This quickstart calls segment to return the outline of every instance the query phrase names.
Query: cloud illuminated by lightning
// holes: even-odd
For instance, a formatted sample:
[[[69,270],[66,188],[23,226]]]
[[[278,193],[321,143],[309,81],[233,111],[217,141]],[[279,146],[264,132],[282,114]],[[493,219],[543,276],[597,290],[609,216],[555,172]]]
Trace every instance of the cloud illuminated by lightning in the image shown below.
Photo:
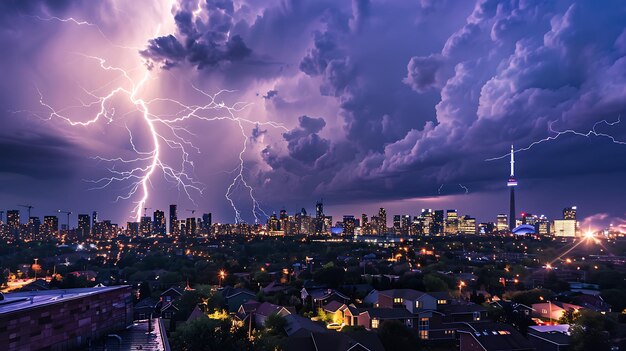
[[[102,120],[108,124],[122,121],[130,112],[117,117],[112,99],[122,95],[140,116],[146,132],[150,137],[151,148],[146,151],[139,150],[135,143],[131,130],[126,126],[131,147],[136,156],[131,158],[117,157],[113,158],[95,157],[98,161],[108,164],[110,176],[90,181],[96,189],[104,188],[115,182],[131,182],[127,193],[117,196],[116,200],[132,200],[135,205],[131,213],[138,222],[150,196],[151,183],[156,173],[161,173],[166,180],[174,184],[193,202],[194,193],[202,194],[204,188],[203,184],[195,180],[193,174],[194,164],[190,157],[191,152],[199,153],[202,151],[187,138],[194,134],[184,127],[184,122],[192,120],[209,121],[232,121],[240,130],[242,138],[242,146],[238,154],[238,166],[232,171],[235,175],[224,196],[234,210],[236,223],[244,222],[241,211],[236,205],[233,199],[234,191],[241,186],[245,188],[252,202],[252,213],[256,223],[260,222],[259,216],[267,216],[254,195],[254,190],[246,179],[244,156],[249,138],[244,124],[269,126],[287,131],[288,129],[280,123],[255,121],[236,115],[250,105],[242,101],[229,105],[219,100],[221,95],[234,92],[227,90],[219,90],[216,94],[211,94],[192,85],[193,89],[204,96],[206,103],[201,105],[185,103],[171,98],[155,98],[148,100],[141,98],[141,94],[151,77],[150,65],[146,61],[139,62],[142,72],[140,79],[136,81],[129,70],[109,65],[104,58],[87,55],[83,56],[98,63],[101,70],[116,73],[118,77],[104,86],[104,88],[121,78],[122,83],[113,87],[104,95],[95,93],[102,88],[89,91],[83,89],[92,101],[86,102],[81,101],[81,105],[57,109],[46,101],[42,92],[38,89],[40,105],[47,111],[46,120],[60,119],[75,128],[88,127]],[[85,121],[76,121],[67,115],[67,111],[75,108],[82,109],[96,108],[97,112],[90,118]],[[111,42],[97,25],[72,18],[37,18],[46,21],[54,20],[65,23],[71,23],[81,26],[94,26],[107,41]],[[174,115],[159,115],[150,107],[155,104],[166,104],[178,109]],[[165,150],[179,156],[179,162],[175,165],[166,162],[163,154]]]
[[[600,137],[609,139],[612,143],[626,145],[626,141],[621,141],[610,135],[605,133],[599,132],[595,129],[600,125],[613,126],[619,124],[621,121],[620,117],[615,121],[611,122],[604,120],[595,123],[591,129],[585,132],[581,132],[570,129],[559,131],[552,128],[555,121],[549,122],[549,131],[555,134],[531,143],[531,144],[525,147],[514,150],[515,153],[527,151],[539,144],[555,140],[564,135],[574,135],[588,138],[591,137]],[[484,161],[494,161],[510,157],[510,152],[501,156],[487,159]]]

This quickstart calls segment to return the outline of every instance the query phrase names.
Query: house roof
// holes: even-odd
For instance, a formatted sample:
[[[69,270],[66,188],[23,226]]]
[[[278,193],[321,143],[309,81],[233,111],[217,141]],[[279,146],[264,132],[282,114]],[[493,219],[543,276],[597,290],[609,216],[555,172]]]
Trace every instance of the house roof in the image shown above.
[[[569,326],[568,324],[559,324],[561,325],[537,326],[530,326],[528,331],[529,338],[532,337],[538,338],[553,344],[565,346],[570,344]]]
[[[323,308],[325,311],[334,312],[332,313],[336,312],[342,308],[345,304],[341,302],[334,300],[330,301],[330,302],[323,306]]]
[[[287,314],[291,314],[291,312],[285,307],[277,305],[267,302],[262,302],[256,309],[256,314],[264,316],[268,316],[275,313],[279,313],[283,309],[289,313]]]
[[[140,308],[155,308],[158,303],[159,302],[155,299],[151,297],[149,297],[139,301],[134,307],[135,309]]]
[[[347,300],[351,299],[338,291],[333,289],[317,289],[315,290],[307,291],[307,294],[313,298],[315,300],[323,300],[330,297],[334,294],[343,299]]]
[[[463,333],[471,335],[486,351],[510,351],[535,350],[532,344],[517,331],[512,327],[506,324],[498,323],[482,322],[484,323],[465,323],[469,328],[466,330],[458,330],[459,333]]]
[[[371,318],[384,319],[404,319],[414,318],[418,317],[407,310],[403,308],[366,308],[365,311],[369,314]]]
[[[439,309],[445,314],[463,314],[477,312],[487,312],[486,308],[480,305],[472,303],[451,303],[453,304],[448,304],[440,306]]]
[[[441,292],[428,292],[427,294],[433,297],[438,300],[451,300],[453,299],[449,292],[443,291]]]
[[[177,286],[173,286],[163,292],[160,296],[163,296],[171,292],[173,292],[179,295],[180,296],[182,296],[184,292],[184,290]]]
[[[308,318],[303,317],[295,314],[291,314],[284,317],[287,323],[285,330],[288,336],[294,335],[296,333],[304,330],[308,333],[313,332],[325,332],[326,330],[322,324],[315,322]]]
[[[319,350],[332,351],[384,351],[384,348],[376,335],[371,333],[373,336],[366,336],[355,334],[351,334],[331,332],[312,332],[307,335],[303,333],[298,333],[288,338],[283,346],[284,351],[315,351]]]
[[[253,292],[249,290],[241,288],[235,288],[228,286],[223,289],[221,293],[223,297],[227,299],[235,296],[241,294],[246,294],[250,296],[255,296],[257,295]]]
[[[401,298],[410,300],[414,300],[426,294],[423,292],[411,289],[392,289],[390,290],[378,291],[379,295],[381,295],[393,298]]]

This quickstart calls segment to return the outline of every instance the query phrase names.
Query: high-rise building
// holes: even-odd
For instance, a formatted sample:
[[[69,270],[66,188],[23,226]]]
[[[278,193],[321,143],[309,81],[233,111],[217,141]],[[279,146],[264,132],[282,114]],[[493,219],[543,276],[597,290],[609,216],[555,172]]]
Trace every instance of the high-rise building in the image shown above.
[[[127,222],[127,235],[133,237],[135,237],[139,235],[139,231],[140,223],[138,222]]]
[[[443,235],[444,231],[444,211],[442,210],[435,210],[433,214],[432,220],[431,231],[430,235]]]
[[[569,237],[571,238],[576,237],[576,221],[571,219],[558,219],[553,221],[553,227],[554,235],[557,237]]]
[[[91,234],[91,217],[87,214],[79,214],[78,217],[78,229],[77,227],[78,234],[80,238],[83,238]]]
[[[394,215],[393,218],[393,231],[398,234],[400,233],[401,221],[401,215]]]
[[[570,206],[572,207],[568,207],[563,210],[563,219],[576,220],[577,208],[577,206]]]
[[[152,221],[151,217],[147,216],[143,216],[141,217],[140,228],[140,234],[145,237],[150,236],[152,232]]]
[[[195,217],[191,217],[186,219],[185,228],[185,235],[188,237],[192,237],[196,236],[197,225]]]
[[[410,215],[403,215],[401,216],[400,227],[400,231],[402,235],[407,235],[410,233],[412,221]]]
[[[509,230],[512,231],[516,226],[516,222],[515,199],[515,194],[514,189],[518,184],[514,174],[514,150],[513,145],[511,145],[510,160],[510,176],[508,180],[507,185],[510,189],[510,197],[509,222]]]
[[[320,201],[316,203],[316,207],[315,228],[315,233],[318,234],[325,232],[325,225],[324,221],[325,217],[323,209],[323,203],[324,202]]]
[[[202,225],[203,233],[206,234],[210,234],[210,232],[212,224],[212,213],[204,213],[202,216]]]
[[[47,236],[54,236],[58,235],[59,227],[59,221],[57,216],[44,216],[44,224],[43,222],[44,234]]]
[[[379,210],[378,215],[378,234],[381,235],[385,235],[387,232],[387,218],[386,211],[382,206]]]
[[[508,220],[508,216],[505,214],[498,214],[497,217],[496,226],[496,230],[499,232],[504,232],[508,230],[509,228]]]
[[[98,215],[97,211],[93,211],[92,214],[92,228],[95,228],[97,223],[98,223]]]
[[[169,207],[169,231],[170,235],[177,235],[179,232],[179,228],[177,214],[177,205],[173,204],[172,203]]]
[[[540,216],[539,216],[538,220],[535,224],[536,231],[539,235],[546,236],[550,234],[550,223],[547,218],[546,216],[542,215]]]
[[[155,210],[153,213],[153,233],[157,235],[164,236],[165,236],[166,232],[166,225],[165,214],[164,212],[159,210]]]
[[[343,218],[343,234],[346,235],[354,235],[355,231],[355,222],[356,224],[355,217],[352,215],[344,215]]]
[[[20,211],[18,210],[8,210],[6,215],[7,217],[7,224],[10,235],[17,237],[19,236],[20,228]]]
[[[431,209],[422,209],[420,216],[418,217],[418,221],[420,225],[421,230],[420,231],[422,235],[431,235],[432,231],[433,223],[433,210]]]
[[[457,210],[453,209],[450,209],[446,211],[445,232],[445,234],[449,235],[458,233],[459,229],[459,221],[458,214]]]
[[[464,234],[476,234],[476,219],[467,215],[466,215],[462,217],[459,223],[459,231]]]
[[[28,231],[28,235],[31,240],[38,240],[42,238],[39,236],[41,227],[41,222],[39,217],[34,217],[34,216],[29,218],[29,220],[27,228]]]

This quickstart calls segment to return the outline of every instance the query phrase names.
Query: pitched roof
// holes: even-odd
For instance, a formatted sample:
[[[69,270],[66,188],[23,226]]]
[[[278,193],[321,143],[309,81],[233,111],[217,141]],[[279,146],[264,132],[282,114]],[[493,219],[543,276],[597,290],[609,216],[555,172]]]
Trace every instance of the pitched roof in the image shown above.
[[[287,323],[285,330],[288,336],[294,335],[294,334],[303,330],[308,333],[313,332],[325,332],[326,330],[322,324],[315,322],[308,318],[303,317],[295,314],[291,314],[284,317]]]
[[[315,351],[319,350],[330,351],[384,351],[384,348],[376,335],[372,333],[368,336],[353,334],[330,332],[312,332],[307,335],[303,333],[298,333],[288,338],[283,346],[284,351]]]
[[[171,291],[179,295],[180,296],[182,296],[184,292],[184,290],[177,286],[173,286],[163,292],[160,296],[161,296],[165,295]]]
[[[423,292],[411,289],[392,289],[390,290],[378,291],[379,295],[381,295],[393,298],[401,298],[410,300],[414,300],[426,294]]]
[[[285,307],[277,305],[267,302],[263,302],[256,308],[256,312],[255,313],[259,315],[268,316],[275,313],[279,313],[282,309],[286,310],[290,315],[292,313]]]
[[[511,351],[534,350],[533,345],[516,330],[512,327],[506,324],[498,323],[482,322],[484,323],[465,323],[470,328],[467,330],[458,330],[459,333],[465,333],[470,335],[487,351]]]
[[[323,308],[325,311],[334,312],[332,313],[336,312],[342,308],[345,304],[341,302],[334,300],[330,301],[330,302],[323,306]]]
[[[369,314],[371,318],[384,319],[404,319],[414,318],[418,317],[407,310],[403,308],[366,308],[365,311]]]

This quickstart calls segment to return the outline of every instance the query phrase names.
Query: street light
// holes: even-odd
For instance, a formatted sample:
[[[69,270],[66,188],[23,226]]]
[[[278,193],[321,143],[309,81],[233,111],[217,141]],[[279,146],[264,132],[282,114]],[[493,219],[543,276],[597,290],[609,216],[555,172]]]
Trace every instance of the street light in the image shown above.
[[[463,296],[462,295],[462,288],[466,285],[465,282],[461,281],[460,280],[459,287],[459,297]]]
[[[219,277],[219,287],[221,287],[222,282],[224,279],[226,275],[226,272],[224,270],[220,270],[218,275]]]

